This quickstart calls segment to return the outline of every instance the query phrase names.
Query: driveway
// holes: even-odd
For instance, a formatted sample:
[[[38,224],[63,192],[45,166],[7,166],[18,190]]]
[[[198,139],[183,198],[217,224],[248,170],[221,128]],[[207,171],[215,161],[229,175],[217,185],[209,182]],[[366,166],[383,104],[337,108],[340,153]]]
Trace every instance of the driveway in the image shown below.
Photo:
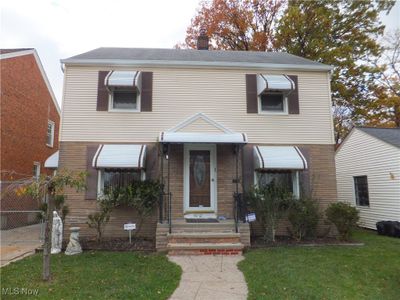
[[[42,245],[42,243],[40,240],[41,224],[36,224],[34,225],[26,226],[8,230],[0,230],[0,254],[1,262],[0,266],[2,267],[12,262],[32,254],[34,253],[36,248]]]
[[[198,300],[203,299],[211,300],[216,299],[220,300],[227,299],[231,300],[242,299],[247,299],[248,289],[243,275],[237,267],[237,263],[244,258],[241,256],[225,256],[221,255],[215,256],[206,256],[201,255],[197,256],[169,256],[170,260],[181,266],[183,273],[179,286],[169,300],[189,300],[194,299]]]

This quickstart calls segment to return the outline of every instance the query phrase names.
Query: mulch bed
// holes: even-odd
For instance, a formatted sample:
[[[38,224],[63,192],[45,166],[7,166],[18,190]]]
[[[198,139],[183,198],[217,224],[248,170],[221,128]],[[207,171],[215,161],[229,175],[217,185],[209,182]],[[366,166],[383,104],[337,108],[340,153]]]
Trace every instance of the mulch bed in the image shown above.
[[[82,238],[81,237],[79,241],[83,250],[91,250],[114,251],[127,251],[125,252],[136,251],[151,252],[155,251],[155,241],[150,239],[136,238],[132,238],[132,243],[130,244],[128,238],[104,238],[101,242],[97,242],[95,239]],[[67,241],[64,241],[63,245],[63,249],[65,249],[67,245]]]
[[[341,241],[333,237],[320,237],[312,239],[308,239],[300,241],[297,241],[287,236],[276,236],[276,242],[270,242],[266,241],[261,237],[252,237],[251,242],[251,248],[265,248],[285,246],[301,246],[305,247],[328,246],[336,245],[341,246],[339,245],[346,246],[361,246],[365,244],[354,241]]]

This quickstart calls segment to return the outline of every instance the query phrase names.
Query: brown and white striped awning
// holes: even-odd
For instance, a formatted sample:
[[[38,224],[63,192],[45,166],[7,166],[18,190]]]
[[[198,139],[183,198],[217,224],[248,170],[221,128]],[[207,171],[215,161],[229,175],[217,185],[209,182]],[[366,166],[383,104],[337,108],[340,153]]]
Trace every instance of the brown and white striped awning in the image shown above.
[[[110,88],[114,87],[131,88],[135,88],[139,90],[140,92],[141,88],[141,72],[139,71],[110,71],[105,78],[105,83],[104,81],[105,86]]]
[[[254,146],[254,162],[255,170],[304,170],[308,168],[307,162],[304,156],[298,148],[294,146]]]
[[[94,168],[114,168],[118,169],[122,168],[137,169],[141,169],[145,167],[146,145],[119,144],[109,144],[105,145],[100,145],[93,159],[93,163],[92,164]]]
[[[258,96],[268,90],[288,92],[286,93],[288,93],[296,89],[295,84],[293,80],[287,75],[281,74],[283,75],[281,75],[258,74],[257,77],[257,88]]]

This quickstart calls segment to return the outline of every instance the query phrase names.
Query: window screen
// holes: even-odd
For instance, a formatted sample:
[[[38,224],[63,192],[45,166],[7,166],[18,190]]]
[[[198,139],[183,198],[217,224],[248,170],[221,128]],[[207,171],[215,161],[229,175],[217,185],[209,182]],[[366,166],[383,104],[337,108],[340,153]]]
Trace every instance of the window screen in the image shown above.
[[[278,112],[284,112],[284,98],[282,93],[266,93],[261,95],[261,111]]]
[[[137,108],[137,97],[136,92],[132,91],[123,91],[115,90],[113,93],[113,109],[117,109],[136,110]]]

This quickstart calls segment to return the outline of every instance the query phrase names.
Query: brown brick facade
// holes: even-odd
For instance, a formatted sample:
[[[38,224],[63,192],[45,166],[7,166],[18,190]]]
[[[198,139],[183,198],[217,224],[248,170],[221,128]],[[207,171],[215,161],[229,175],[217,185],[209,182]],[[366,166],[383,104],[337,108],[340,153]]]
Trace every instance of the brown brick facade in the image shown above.
[[[39,162],[42,174],[52,172],[44,168],[44,162],[49,156],[58,150],[58,137],[60,117],[51,95],[35,58],[34,53],[10,58],[1,59],[1,110],[0,114],[1,124],[0,166],[1,172],[1,190],[2,194],[1,205],[1,210],[37,210],[38,204],[28,197],[18,197],[8,188],[16,179],[29,178],[33,176],[33,168],[34,162]],[[26,215],[18,219],[6,221],[7,216],[3,215],[2,228],[16,227],[20,222],[20,226],[29,223],[36,218],[34,213],[34,217]],[[46,146],[48,120],[55,122],[54,140],[53,147]]]
[[[58,149],[58,137],[60,118],[33,54],[1,60],[1,170],[11,170],[18,173],[11,178],[2,172],[1,180],[6,181],[22,177],[32,176],[33,168],[33,161],[41,162],[41,171],[45,173],[44,164],[45,160]],[[55,122],[54,146],[51,148],[46,145],[47,130],[48,120]]]
[[[329,203],[336,201],[336,184],[334,158],[334,145],[297,145],[307,152],[309,166],[308,177],[310,179],[312,196],[320,201],[321,209],[325,209]],[[232,219],[233,205],[233,194],[235,190],[235,184],[233,180],[235,176],[235,156],[231,145],[217,145],[217,169],[218,179],[217,192],[218,214]],[[183,217],[183,145],[172,145],[170,151],[170,191],[172,195],[172,219],[179,219]],[[86,224],[88,214],[96,211],[96,200],[85,200],[84,192],[80,193],[67,189],[67,202],[70,208],[70,214],[66,222],[66,226],[81,226],[82,236],[94,235],[94,231],[88,228]],[[86,171],[86,150],[88,145],[93,145],[93,143],[75,142],[62,142],[60,150],[60,167],[76,171]],[[137,218],[132,210],[115,210],[110,222],[107,226],[105,232],[105,236],[125,236],[126,234],[122,229],[123,224],[129,221],[137,222]],[[147,219],[143,227],[143,236],[154,237],[156,233],[157,213]],[[167,162],[164,160],[164,180],[167,188]],[[261,234],[258,226],[252,226],[254,235]],[[286,225],[282,224],[279,233],[286,234]],[[241,163],[239,165],[239,176],[242,180]],[[154,174],[158,173],[153,170]]]

